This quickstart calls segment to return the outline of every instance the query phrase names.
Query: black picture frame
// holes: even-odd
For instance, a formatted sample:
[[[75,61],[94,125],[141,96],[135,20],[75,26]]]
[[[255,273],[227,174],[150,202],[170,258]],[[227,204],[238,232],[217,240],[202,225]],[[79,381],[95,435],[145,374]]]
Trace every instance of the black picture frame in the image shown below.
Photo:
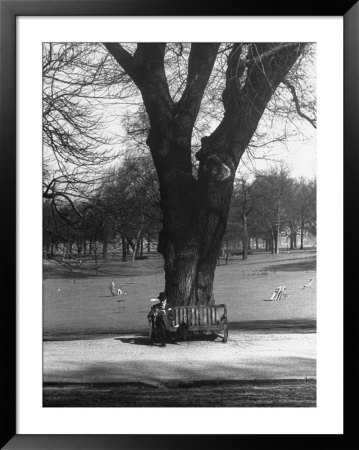
[[[345,232],[354,237],[355,210],[352,206],[355,199],[355,181],[359,167],[358,144],[359,118],[359,2],[351,0],[332,3],[321,1],[316,2],[305,0],[294,2],[257,0],[256,2],[245,0],[235,3],[224,0],[220,2],[208,1],[203,5],[197,0],[76,0],[0,0],[0,57],[1,83],[0,118],[0,159],[2,203],[5,209],[2,222],[3,232],[3,254],[8,259],[2,270],[3,285],[7,287],[1,301],[1,341],[2,355],[1,373],[3,380],[1,386],[1,403],[3,411],[1,426],[1,448],[14,449],[82,448],[87,449],[166,449],[231,447],[239,445],[246,446],[266,443],[267,448],[272,448],[272,441],[276,440],[276,447],[287,444],[294,436],[280,436],[250,435],[213,435],[209,436],[189,435],[22,435],[16,434],[16,17],[25,16],[213,16],[344,16],[344,154]],[[356,315],[354,296],[345,306],[345,381],[345,411],[349,410],[352,400],[348,386],[353,386],[355,373],[353,344]],[[329,436],[334,448],[346,448],[354,428],[355,416],[347,414],[344,424],[344,435]],[[348,293],[350,284],[355,278],[354,267],[349,265],[344,277],[344,284]],[[302,436],[295,436],[298,446],[316,442],[321,436]],[[348,244],[344,248],[346,258],[350,253]]]

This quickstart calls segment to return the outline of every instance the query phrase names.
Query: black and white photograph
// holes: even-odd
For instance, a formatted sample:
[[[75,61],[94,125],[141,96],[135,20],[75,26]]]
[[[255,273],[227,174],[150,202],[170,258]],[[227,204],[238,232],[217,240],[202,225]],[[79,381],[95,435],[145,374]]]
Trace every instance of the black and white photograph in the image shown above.
[[[161,416],[161,408],[233,408],[315,408],[317,404],[317,42],[306,41],[213,42],[129,42],[47,41],[42,44],[42,355],[42,407],[78,408],[119,407],[155,408],[153,418]]]
[[[234,446],[260,437],[268,445],[271,436],[344,434],[344,304],[343,237],[344,181],[349,184],[355,166],[352,151],[357,145],[357,49],[354,44],[359,16],[338,5],[324,9],[278,3],[270,10],[247,5],[246,13],[210,4],[202,13],[185,2],[173,11],[153,0],[123,1],[33,2],[1,1],[1,160],[4,199],[9,207],[3,220],[6,230],[3,254],[14,255],[17,264],[6,258],[3,286],[15,286],[13,296],[3,296],[3,343],[7,350],[2,367],[7,378],[3,390],[6,439],[25,448],[103,448],[150,449]],[[353,300],[348,314],[355,320]]]

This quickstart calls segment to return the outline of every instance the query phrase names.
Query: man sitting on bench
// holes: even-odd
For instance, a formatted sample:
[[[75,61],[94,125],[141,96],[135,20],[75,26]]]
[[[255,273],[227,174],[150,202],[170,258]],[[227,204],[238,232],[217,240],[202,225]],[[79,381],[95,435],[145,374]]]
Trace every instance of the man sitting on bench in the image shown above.
[[[173,313],[171,308],[169,304],[167,304],[167,296],[165,292],[160,292],[158,298],[159,302],[152,306],[147,318],[152,318],[152,332],[150,340],[152,345],[157,335],[160,339],[161,345],[162,348],[166,345],[167,330],[169,327],[169,320],[173,320]]]

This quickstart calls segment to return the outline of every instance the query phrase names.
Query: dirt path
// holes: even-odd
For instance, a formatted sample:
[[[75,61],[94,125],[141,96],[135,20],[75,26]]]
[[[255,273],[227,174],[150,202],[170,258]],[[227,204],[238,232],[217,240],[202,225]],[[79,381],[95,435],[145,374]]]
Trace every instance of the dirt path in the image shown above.
[[[316,376],[316,333],[288,334],[264,334],[233,331],[225,345],[218,337],[215,341],[209,340],[194,340],[169,344],[164,348],[149,345],[148,337],[141,335],[120,335],[106,339],[44,342],[43,374],[45,382],[92,383],[117,382],[134,382],[157,386],[167,381],[228,380],[270,379],[303,379]]]
[[[316,400],[316,333],[264,333],[232,331],[228,342],[224,345],[219,338],[215,340],[193,340],[169,344],[164,348],[149,345],[148,337],[138,334],[128,334],[104,339],[44,342],[44,406],[82,407],[141,406],[151,407],[172,406],[200,407],[225,406],[261,407],[272,406],[301,407],[315,406]]]

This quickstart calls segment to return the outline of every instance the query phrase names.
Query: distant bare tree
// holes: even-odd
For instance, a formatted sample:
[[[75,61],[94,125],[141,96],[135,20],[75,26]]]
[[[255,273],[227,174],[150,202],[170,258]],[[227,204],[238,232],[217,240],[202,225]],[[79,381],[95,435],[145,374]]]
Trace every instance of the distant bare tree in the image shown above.
[[[76,198],[87,199],[96,185],[96,180],[101,178],[104,169],[119,156],[114,146],[119,145],[119,139],[110,129],[115,116],[111,109],[111,105],[130,96],[133,90],[129,84],[126,75],[113,69],[113,62],[102,46],[97,45],[94,53],[94,44],[66,43],[49,43],[43,45],[43,146],[44,160],[43,183],[43,197],[59,204],[69,204],[76,210],[74,201]]]
[[[243,259],[247,259],[248,255],[249,240],[248,229],[248,218],[252,211],[255,205],[255,195],[256,195],[254,191],[256,180],[251,180],[248,174],[240,173],[236,178],[234,184],[234,190],[232,200],[232,204],[231,208],[236,211],[239,215],[242,226],[243,255]]]

